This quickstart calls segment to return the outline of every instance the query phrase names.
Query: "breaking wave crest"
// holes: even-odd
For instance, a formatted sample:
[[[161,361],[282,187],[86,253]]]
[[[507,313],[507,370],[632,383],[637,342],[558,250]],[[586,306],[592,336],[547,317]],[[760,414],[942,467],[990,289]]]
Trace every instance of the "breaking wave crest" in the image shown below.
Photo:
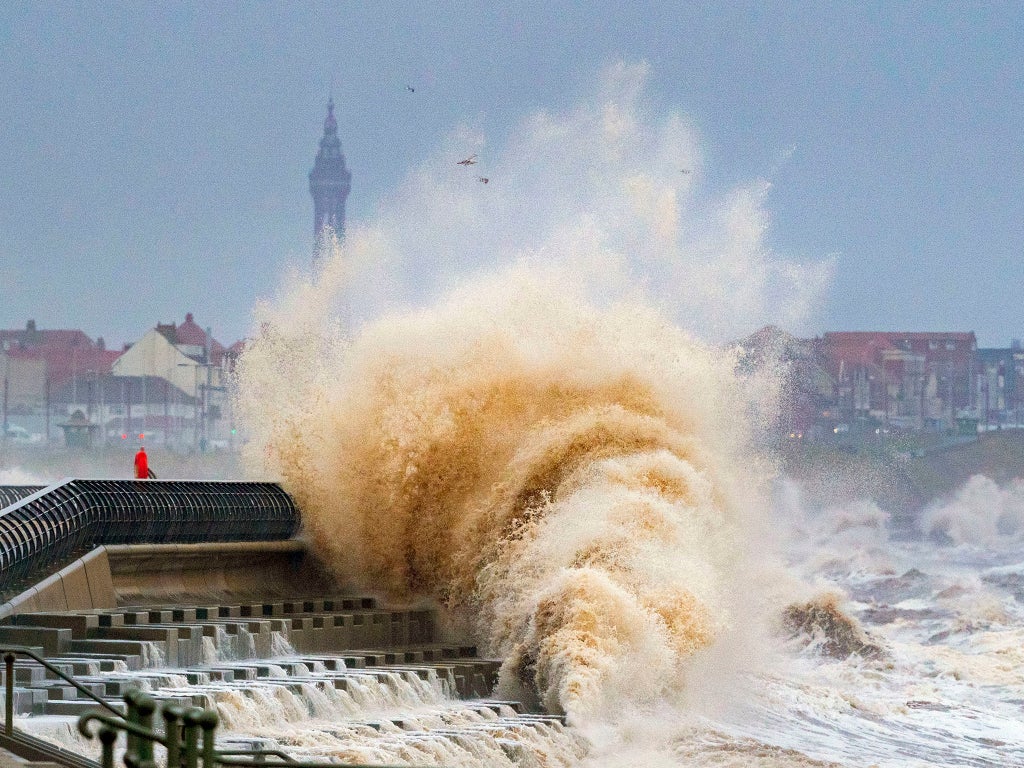
[[[391,316],[367,325],[351,343],[302,328],[267,325],[243,357],[241,408],[250,414],[252,456],[280,476],[303,510],[305,525],[314,544],[343,579],[403,599],[435,598],[491,653],[506,658],[502,678],[505,690],[574,716],[621,696],[642,703],[683,686],[688,661],[736,622],[736,579],[743,570],[745,518],[758,483],[746,451],[747,391],[734,374],[734,356],[696,342],[653,310],[630,303],[598,310],[561,283],[521,267],[466,286],[431,309]]]
[[[928,535],[943,534],[956,544],[967,544],[989,548],[1017,544],[1024,540],[1024,480],[1015,479],[1001,487],[992,479],[983,475],[974,475],[950,498],[933,504],[922,514],[921,527]]]

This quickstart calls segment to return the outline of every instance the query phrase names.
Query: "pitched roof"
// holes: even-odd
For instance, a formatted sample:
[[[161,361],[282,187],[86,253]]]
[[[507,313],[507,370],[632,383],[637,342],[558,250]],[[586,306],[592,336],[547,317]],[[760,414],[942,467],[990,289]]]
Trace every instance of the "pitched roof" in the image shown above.
[[[879,332],[832,332],[824,334],[822,341],[822,349],[828,359],[838,361],[843,361],[848,364],[866,364],[874,362],[879,352],[885,349],[894,349],[895,346],[890,339],[890,334]]]
[[[90,349],[96,346],[92,339],[82,331],[78,329],[66,329],[38,330],[30,329],[0,330],[0,342],[6,342],[5,346],[12,347],[16,346],[23,349],[42,348],[57,350],[84,349]]]
[[[45,365],[51,388],[56,388],[77,376],[84,377],[91,375],[105,376],[110,373],[113,363],[123,352],[116,350],[105,350],[94,347],[75,347],[69,348],[41,346],[26,348],[16,348],[9,350],[6,354],[13,359],[30,360],[41,360]]]
[[[181,325],[170,326],[174,333],[177,344],[201,347],[205,349],[207,341],[207,332],[195,322],[193,314],[189,312]],[[221,361],[226,349],[222,344],[215,339],[211,338],[210,343],[210,362],[215,365],[220,365]],[[158,330],[162,327],[158,325]]]

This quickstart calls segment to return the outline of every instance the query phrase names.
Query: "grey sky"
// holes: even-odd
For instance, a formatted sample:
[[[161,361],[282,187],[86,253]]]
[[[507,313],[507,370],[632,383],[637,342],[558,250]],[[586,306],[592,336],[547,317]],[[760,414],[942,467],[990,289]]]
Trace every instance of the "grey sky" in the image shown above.
[[[505,11],[483,3],[365,3],[194,4],[190,5],[7,3],[0,12],[0,319],[0,326],[79,327],[116,345],[191,310],[227,344],[247,332],[254,299],[272,293],[286,264],[308,260],[313,210],[306,186],[329,92],[333,87],[342,143],[353,177],[349,221],[369,220],[407,175],[446,144],[460,122],[478,126],[495,148],[532,112],[571,109],[610,62],[646,60],[652,71],[647,93],[653,110],[686,114],[700,137],[703,164],[698,184],[709,194],[762,177],[770,181],[768,245],[788,259],[816,261],[835,254],[835,277],[828,298],[807,329],[975,329],[983,345],[1003,344],[1024,333],[1020,312],[1024,230],[1024,5],[928,3],[639,3],[518,2]]]

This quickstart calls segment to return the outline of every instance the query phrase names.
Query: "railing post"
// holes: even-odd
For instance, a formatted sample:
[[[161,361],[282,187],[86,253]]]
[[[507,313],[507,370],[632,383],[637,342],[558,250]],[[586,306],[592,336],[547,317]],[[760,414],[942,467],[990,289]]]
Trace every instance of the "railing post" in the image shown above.
[[[138,724],[139,720],[138,705],[142,693],[136,689],[131,689],[124,694],[124,699],[126,706],[125,721],[131,724]],[[137,768],[139,759],[138,750],[139,737],[134,734],[129,730],[126,734],[126,748],[123,760],[127,768]]]
[[[191,707],[185,710],[183,717],[184,727],[183,731],[184,739],[184,768],[197,768],[199,751],[198,749],[199,727],[199,720],[202,710],[195,707]]]
[[[167,753],[167,768],[180,768],[181,756],[181,737],[180,728],[184,710],[180,705],[172,704],[166,704],[161,711],[165,722],[165,738]]]
[[[107,726],[102,726],[99,730],[98,737],[102,745],[102,755],[101,768],[114,768],[114,747],[117,737],[117,731]]]
[[[215,733],[219,720],[217,713],[214,710],[204,709],[199,716],[199,724],[202,729],[202,752],[203,768],[215,768]]]
[[[5,670],[5,732],[8,737],[13,735],[14,693],[14,668],[15,654],[8,652],[4,654]]]
[[[143,694],[138,696],[137,706],[138,718],[138,723],[149,735],[139,737],[137,741],[137,751],[140,768],[151,768],[155,765],[154,760],[153,722],[156,703],[152,697]]]

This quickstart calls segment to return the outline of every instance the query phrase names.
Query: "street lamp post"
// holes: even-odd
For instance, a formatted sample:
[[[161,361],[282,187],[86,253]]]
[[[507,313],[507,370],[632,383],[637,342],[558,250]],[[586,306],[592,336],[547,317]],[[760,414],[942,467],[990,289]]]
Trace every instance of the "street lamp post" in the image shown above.
[[[200,363],[177,363],[178,367],[192,367],[194,374],[194,409],[193,440],[193,447],[199,446],[200,440],[200,419],[202,418],[205,427],[205,408],[201,409],[199,396],[201,385],[199,382],[199,373]]]

